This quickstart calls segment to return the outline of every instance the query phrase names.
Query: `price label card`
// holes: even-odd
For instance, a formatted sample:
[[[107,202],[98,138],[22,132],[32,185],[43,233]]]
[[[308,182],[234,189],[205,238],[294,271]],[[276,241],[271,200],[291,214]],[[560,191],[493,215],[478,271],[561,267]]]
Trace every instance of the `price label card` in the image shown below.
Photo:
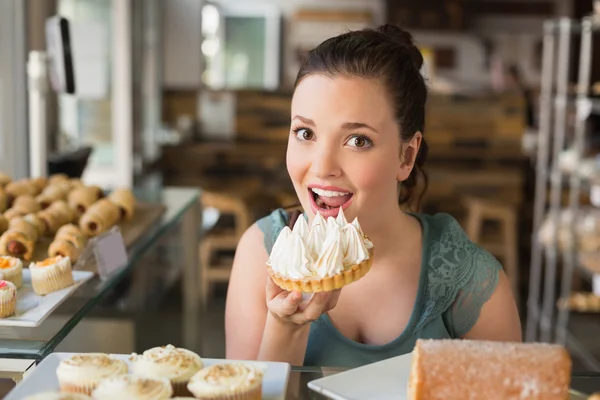
[[[594,274],[593,277],[592,284],[592,288],[593,292],[596,296],[600,296],[600,274]]]
[[[96,262],[99,276],[103,280],[108,278],[125,267],[128,262],[128,258],[123,238],[120,230],[118,227],[114,227],[113,229],[93,239],[93,252]]]

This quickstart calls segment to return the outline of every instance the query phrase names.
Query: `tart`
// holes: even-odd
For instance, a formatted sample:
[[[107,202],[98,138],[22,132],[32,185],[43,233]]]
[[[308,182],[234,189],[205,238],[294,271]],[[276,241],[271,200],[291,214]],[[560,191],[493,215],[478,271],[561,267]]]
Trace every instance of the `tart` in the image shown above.
[[[23,285],[23,265],[21,260],[17,258],[9,256],[0,256],[0,280],[3,280],[11,282],[15,285],[17,289],[21,288]]]
[[[371,268],[374,252],[372,243],[363,232],[356,218],[351,224],[347,221],[341,208],[337,218],[330,217],[326,220],[319,214],[313,219],[310,229],[304,217],[298,218],[292,230],[286,227],[281,231],[273,247],[267,263],[269,273],[275,284],[284,290],[310,293],[336,290],[355,281],[364,276]]]
[[[43,295],[63,289],[74,284],[72,273],[71,261],[69,257],[56,256],[39,262],[35,262],[31,263],[29,268],[34,292],[39,295]]]
[[[4,280],[0,280],[0,318],[6,318],[14,315],[15,313],[17,298],[17,288],[12,282]]]
[[[57,377],[59,381],[61,391],[71,393],[81,393],[90,395],[102,380],[128,373],[128,366],[124,361],[113,358],[106,354],[100,353],[89,353],[76,355],[61,361],[56,371]]]
[[[262,383],[264,373],[262,369],[248,363],[235,362],[231,363],[214,364],[201,370],[191,378],[188,387],[189,391],[198,399],[209,400],[262,400]]]
[[[134,375],[121,375],[112,378],[104,379],[93,392],[92,397],[96,400],[110,400],[117,399],[140,400],[160,400],[169,399],[172,395],[172,389],[169,380],[165,378],[158,378],[142,377]]]

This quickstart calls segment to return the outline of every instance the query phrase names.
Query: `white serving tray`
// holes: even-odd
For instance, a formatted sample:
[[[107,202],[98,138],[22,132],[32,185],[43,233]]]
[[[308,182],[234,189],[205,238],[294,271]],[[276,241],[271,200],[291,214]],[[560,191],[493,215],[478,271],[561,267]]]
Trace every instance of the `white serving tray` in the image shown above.
[[[46,391],[59,391],[59,384],[56,375],[56,370],[61,360],[66,359],[77,353],[53,353],[49,355],[22,380],[3,400],[21,400],[27,396]],[[263,400],[285,400],[290,369],[290,365],[286,363],[274,362],[265,362],[243,361],[248,363],[257,364],[265,369],[265,373],[263,381]],[[219,363],[228,363],[232,360],[212,359],[203,359],[205,366],[208,366]],[[130,355],[117,354],[113,357],[126,361],[130,365]]]
[[[412,353],[396,357],[325,377],[314,380],[308,383],[309,388],[325,396],[335,400],[408,400],[407,390],[411,367]],[[569,400],[584,400],[588,397],[578,393],[572,392]]]
[[[74,285],[64,289],[42,296],[35,294],[31,285],[31,277],[29,269],[25,268],[23,271],[23,287],[17,290],[17,302],[15,315],[11,317],[0,319],[0,326],[25,327],[37,327],[69,296],[84,282],[90,279],[94,276],[94,272],[84,271],[73,271]]]

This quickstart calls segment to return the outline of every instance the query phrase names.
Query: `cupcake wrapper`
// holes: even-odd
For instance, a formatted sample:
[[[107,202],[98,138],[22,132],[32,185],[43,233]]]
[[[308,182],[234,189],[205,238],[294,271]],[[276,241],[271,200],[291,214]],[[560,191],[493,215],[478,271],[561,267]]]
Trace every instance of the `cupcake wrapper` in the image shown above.
[[[90,383],[82,385],[83,384],[75,384],[68,382],[60,382],[60,392],[74,393],[85,394],[91,396],[94,390],[98,384],[96,383],[92,384]]]
[[[44,278],[32,278],[32,286],[35,293],[39,295],[43,295],[63,289],[70,286],[74,284],[71,270],[65,271],[61,271],[57,269],[44,277]]]
[[[5,302],[0,302],[0,318],[6,318],[11,316],[14,315],[16,307],[16,293],[11,299]]]
[[[262,385],[258,385],[260,386],[255,387],[243,392],[237,393],[218,395],[206,397],[207,396],[201,396],[195,395],[196,399],[203,400],[262,400]]]
[[[342,287],[358,280],[364,276],[371,268],[374,253],[372,249],[369,252],[369,258],[361,263],[345,270],[341,273],[333,276],[319,279],[308,278],[300,280],[288,279],[276,273],[270,268],[268,271],[275,284],[284,290],[292,292],[293,291],[305,293],[311,293],[331,291],[342,288]]]

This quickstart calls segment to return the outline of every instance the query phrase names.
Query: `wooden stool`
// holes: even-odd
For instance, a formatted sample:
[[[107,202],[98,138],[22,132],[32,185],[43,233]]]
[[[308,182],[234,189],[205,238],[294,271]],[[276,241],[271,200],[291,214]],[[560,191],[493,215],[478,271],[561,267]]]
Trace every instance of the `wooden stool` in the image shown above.
[[[244,200],[239,196],[233,194],[210,192],[206,191],[202,193],[200,200],[203,208],[211,207],[218,209],[221,214],[230,214],[234,216],[234,228],[229,230],[210,232],[204,234],[199,246],[199,258],[201,262],[202,273],[199,284],[204,305],[206,306],[212,291],[214,284],[220,282],[228,282],[231,273],[233,260],[229,259],[224,262],[213,262],[213,258],[214,254],[220,251],[235,251],[240,238],[245,231],[251,224],[251,219],[249,210]]]
[[[514,206],[490,200],[469,197],[465,199],[464,203],[467,208],[466,232],[471,240],[485,249],[495,256],[502,258],[505,270],[511,285],[514,297],[519,305],[519,278],[518,255],[518,231],[516,219],[516,211]],[[485,240],[482,236],[482,228],[485,220],[490,220],[499,222],[501,227],[501,238],[493,241]]]

